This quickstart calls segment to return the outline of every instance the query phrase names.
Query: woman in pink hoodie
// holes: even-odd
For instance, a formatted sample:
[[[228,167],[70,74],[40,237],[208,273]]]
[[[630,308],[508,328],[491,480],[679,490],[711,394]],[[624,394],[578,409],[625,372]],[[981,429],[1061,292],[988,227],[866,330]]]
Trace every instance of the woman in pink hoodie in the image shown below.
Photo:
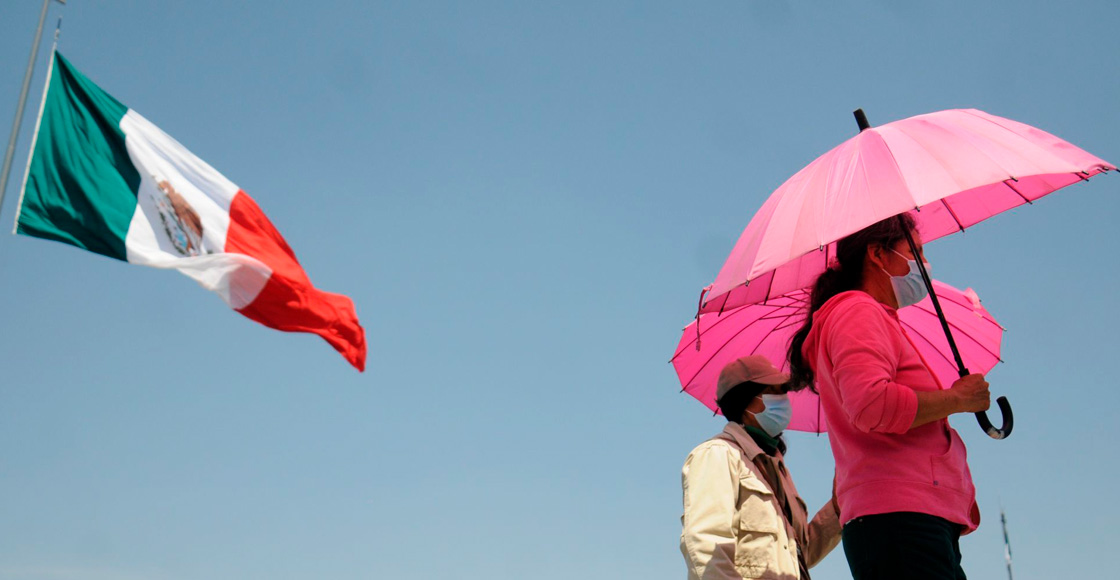
[[[966,578],[960,563],[959,536],[975,530],[980,520],[964,444],[946,420],[950,414],[989,409],[988,384],[980,374],[967,375],[947,388],[940,384],[898,322],[897,309],[920,301],[927,294],[915,261],[924,258],[912,218],[905,214],[882,221],[837,242],[837,261],[817,279],[811,295],[810,316],[791,342],[789,357],[792,384],[818,390],[836,464],[836,488],[845,554],[855,580]],[[905,236],[907,229],[916,237],[919,255],[914,257]]]

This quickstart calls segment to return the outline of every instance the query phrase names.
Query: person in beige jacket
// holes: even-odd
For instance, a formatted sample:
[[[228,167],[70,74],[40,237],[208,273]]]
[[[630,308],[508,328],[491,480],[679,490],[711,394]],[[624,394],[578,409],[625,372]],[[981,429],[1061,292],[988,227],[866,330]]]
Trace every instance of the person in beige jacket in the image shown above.
[[[789,376],[780,372],[764,357],[757,355],[736,359],[720,372],[716,400],[728,422],[723,432],[696,447],[686,459],[682,473],[683,503],[681,550],[687,563],[689,580],[767,579],[780,580],[809,580],[808,570],[839,544],[841,528],[835,496],[809,521],[806,503],[800,498],[782,459],[785,447],[780,435],[790,421],[788,396],[785,391]]]

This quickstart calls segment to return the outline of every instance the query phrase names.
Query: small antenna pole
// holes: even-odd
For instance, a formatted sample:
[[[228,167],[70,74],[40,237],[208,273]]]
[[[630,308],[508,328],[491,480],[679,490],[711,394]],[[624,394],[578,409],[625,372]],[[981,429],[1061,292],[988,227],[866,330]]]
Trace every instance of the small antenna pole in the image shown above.
[[[1005,546],[1005,558],[1007,566],[1008,579],[1013,580],[1012,571],[1012,558],[1006,520],[1002,504],[1001,507],[1001,521]]]

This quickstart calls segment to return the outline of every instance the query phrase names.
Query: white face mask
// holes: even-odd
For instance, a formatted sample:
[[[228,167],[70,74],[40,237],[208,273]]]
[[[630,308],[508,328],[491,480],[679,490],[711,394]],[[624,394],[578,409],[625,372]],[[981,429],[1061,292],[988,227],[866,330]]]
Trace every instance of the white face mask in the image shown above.
[[[905,276],[895,276],[883,270],[889,276],[894,293],[898,303],[898,309],[915,304],[923,300],[928,294],[928,289],[922,276],[916,260],[907,258],[899,252],[891,250],[908,261],[909,271]],[[931,269],[929,263],[925,261],[924,265],[928,274]]]
[[[764,410],[758,413],[752,413],[752,415],[764,431],[772,437],[776,437],[786,429],[791,421],[792,413],[791,403],[787,394],[776,395],[764,394],[761,398],[765,406]]]

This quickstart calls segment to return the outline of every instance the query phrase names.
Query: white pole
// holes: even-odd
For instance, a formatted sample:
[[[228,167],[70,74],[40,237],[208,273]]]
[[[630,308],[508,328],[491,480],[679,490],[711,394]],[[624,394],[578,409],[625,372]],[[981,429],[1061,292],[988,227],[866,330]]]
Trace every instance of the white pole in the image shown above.
[[[27,97],[40,43],[45,20],[51,0],[44,0],[32,47],[29,63],[24,77],[14,122],[10,136],[4,160],[2,171],[0,171],[0,209],[2,209],[2,204],[7,185],[16,144],[22,120]],[[66,0],[59,0],[64,5]]]
[[[1001,521],[1003,532],[1003,537],[1005,545],[1005,556],[1007,567],[1008,576],[1009,580],[1013,580],[1012,573],[1012,559],[1006,520],[1002,504],[1001,506]]]

